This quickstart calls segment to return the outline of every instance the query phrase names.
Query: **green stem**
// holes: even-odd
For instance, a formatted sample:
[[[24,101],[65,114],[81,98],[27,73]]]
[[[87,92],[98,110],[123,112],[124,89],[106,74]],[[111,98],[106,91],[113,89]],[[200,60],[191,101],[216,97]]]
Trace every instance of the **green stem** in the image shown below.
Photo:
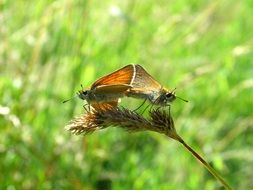
[[[178,136],[178,137],[174,139],[177,140],[192,154],[192,155],[201,162],[212,175],[223,184],[224,187],[229,190],[232,190],[232,186],[231,188],[230,185],[226,182],[224,178],[215,171],[203,158],[189,146],[188,146],[182,138]]]

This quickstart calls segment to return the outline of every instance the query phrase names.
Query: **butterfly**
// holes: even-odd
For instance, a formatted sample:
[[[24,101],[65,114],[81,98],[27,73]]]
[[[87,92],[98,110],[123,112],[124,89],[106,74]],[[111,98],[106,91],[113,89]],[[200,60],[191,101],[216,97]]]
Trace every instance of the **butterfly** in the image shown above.
[[[108,108],[113,107],[117,107],[120,98],[124,97],[126,92],[132,87],[131,85],[133,81],[135,74],[135,65],[128,65],[114,72],[100,78],[93,83],[89,89],[84,90],[80,90],[78,93],[79,98],[86,100],[89,105],[96,109]]]
[[[133,80],[131,84],[131,88],[128,89],[125,96],[132,97],[147,100],[151,102],[152,104],[162,106],[166,106],[173,102],[177,97],[175,94],[175,90],[171,91],[165,88],[150,75],[142,66],[137,64],[138,65],[134,65],[135,69],[134,79]],[[187,102],[188,101],[181,98],[182,100]]]

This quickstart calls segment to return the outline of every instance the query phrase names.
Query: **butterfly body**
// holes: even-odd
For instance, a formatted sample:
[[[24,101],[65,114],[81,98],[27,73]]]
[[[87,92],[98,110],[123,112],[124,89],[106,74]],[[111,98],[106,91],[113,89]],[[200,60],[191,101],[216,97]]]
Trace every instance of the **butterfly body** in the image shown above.
[[[171,92],[166,90],[162,88],[159,90],[153,90],[145,91],[141,89],[131,88],[127,91],[126,96],[135,98],[148,100],[150,102],[155,105],[164,106],[166,106],[176,99],[174,92]]]
[[[125,95],[125,91],[131,86],[127,85],[113,85],[109,86],[101,87],[88,90],[85,90],[79,91],[78,95],[80,99],[86,100],[89,104],[96,103],[103,103],[107,102],[118,101],[118,99],[124,97]],[[114,90],[110,90],[109,87],[112,88],[114,88]],[[102,90],[100,89],[102,88]]]

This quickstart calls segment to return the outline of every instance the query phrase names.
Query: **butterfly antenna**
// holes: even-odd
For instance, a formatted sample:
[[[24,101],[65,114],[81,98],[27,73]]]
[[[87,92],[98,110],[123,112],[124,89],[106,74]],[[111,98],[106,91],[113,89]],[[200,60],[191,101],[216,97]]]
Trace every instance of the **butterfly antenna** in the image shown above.
[[[63,101],[62,103],[65,103],[77,97],[78,95],[77,93],[76,95],[68,99]]]
[[[170,92],[174,94],[175,94],[175,92],[177,88],[176,87]]]
[[[185,102],[189,102],[189,101],[178,96],[175,97]]]
[[[63,101],[62,103],[65,103],[79,96],[80,90],[79,92],[77,92],[75,96],[74,96],[69,99]],[[83,85],[81,83],[81,88],[82,90],[81,91],[83,91]]]
[[[189,101],[180,97],[175,95],[176,97],[177,98],[185,102],[189,102]],[[174,95],[177,88],[174,88],[172,91],[172,92]]]

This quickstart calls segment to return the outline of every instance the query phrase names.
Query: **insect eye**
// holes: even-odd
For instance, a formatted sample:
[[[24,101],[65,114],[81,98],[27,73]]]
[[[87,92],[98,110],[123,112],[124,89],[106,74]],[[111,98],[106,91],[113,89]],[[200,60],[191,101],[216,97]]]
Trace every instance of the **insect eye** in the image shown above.
[[[167,93],[166,96],[168,98],[174,96],[172,93]]]
[[[83,91],[82,93],[83,95],[87,95],[88,92],[87,91]]]

